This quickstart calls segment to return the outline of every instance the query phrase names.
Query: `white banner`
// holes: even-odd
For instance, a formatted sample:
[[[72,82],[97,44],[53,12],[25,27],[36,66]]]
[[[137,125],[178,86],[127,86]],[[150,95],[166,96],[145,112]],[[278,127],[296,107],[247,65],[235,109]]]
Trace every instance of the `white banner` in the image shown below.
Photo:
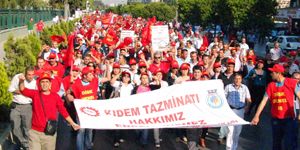
[[[79,119],[81,128],[102,129],[137,129],[160,128],[192,128],[215,127],[248,124],[247,122],[237,116],[230,108],[224,94],[223,84],[221,80],[212,80],[208,81],[192,81],[149,92],[142,93],[122,98],[117,98],[106,100],[74,100]]]
[[[162,51],[168,48],[169,46],[169,32],[168,27],[167,25],[163,25],[161,26],[151,26],[151,34],[152,46],[154,51]]]

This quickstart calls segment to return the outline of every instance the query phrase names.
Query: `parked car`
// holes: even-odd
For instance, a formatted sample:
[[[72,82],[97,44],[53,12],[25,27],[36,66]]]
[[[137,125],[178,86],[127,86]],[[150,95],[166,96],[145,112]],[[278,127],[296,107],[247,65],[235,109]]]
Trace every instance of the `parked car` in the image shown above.
[[[269,53],[270,49],[272,49],[274,47],[274,43],[277,41],[280,45],[280,47],[283,51],[284,52],[292,51],[293,50],[297,50],[300,46],[300,36],[279,36],[275,37],[268,42],[266,44],[266,53]]]
[[[207,32],[209,32],[213,35],[215,35],[215,31],[216,33],[219,37],[222,33],[221,26],[219,25],[218,24],[215,28],[214,24],[213,26],[208,27],[204,30]]]

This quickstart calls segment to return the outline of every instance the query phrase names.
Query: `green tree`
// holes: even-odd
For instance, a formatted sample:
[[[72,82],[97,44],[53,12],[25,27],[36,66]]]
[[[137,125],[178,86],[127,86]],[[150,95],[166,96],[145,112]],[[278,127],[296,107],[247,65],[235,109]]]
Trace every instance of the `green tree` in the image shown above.
[[[213,3],[216,1],[214,0],[209,1],[205,0],[178,0],[178,6],[179,20],[185,22],[189,22],[193,24],[200,24],[204,26],[208,25],[211,21],[212,15],[214,10],[212,9],[213,7]]]
[[[31,47],[31,49],[33,56],[38,56],[39,53],[42,47],[42,42],[40,38],[35,34],[31,34],[27,36],[29,37],[27,38],[25,38],[27,44],[28,43]]]
[[[267,34],[272,29],[273,25],[272,18],[276,13],[275,7],[277,6],[276,0],[214,0],[209,0],[211,1],[203,0],[178,0],[178,7],[179,17],[180,21],[185,22],[189,22],[193,24],[199,24],[205,27],[206,25],[215,24],[219,24],[225,27],[230,27],[230,29],[242,29],[245,31],[254,30],[258,31],[262,34]]]
[[[1,78],[0,79],[0,115],[0,122],[7,121],[9,120],[9,108],[12,101],[12,95],[9,91],[8,93],[9,84],[10,84],[6,71],[4,63],[0,62],[0,74]]]
[[[16,0],[3,0],[5,1],[1,1],[0,6],[0,8],[12,8],[13,9],[17,7],[17,5],[18,5]]]
[[[10,85],[9,79],[6,72],[5,66],[3,62],[0,62],[0,77],[1,75],[0,82],[0,105],[2,105],[9,106],[12,100],[12,95],[9,91],[8,93],[9,83]]]
[[[137,3],[133,3],[133,4],[122,6],[110,7],[106,9],[106,12],[111,12],[119,14],[130,14],[134,17],[138,17],[149,18],[155,16],[156,16],[157,20],[164,21],[169,21],[175,18],[175,6],[171,6],[164,3],[151,3],[147,4]]]
[[[156,16],[158,20],[165,21],[169,21],[175,18],[176,13],[175,12],[175,8],[174,6],[170,6],[164,3],[151,3],[145,6],[145,10],[144,10],[145,12],[148,11],[150,16]],[[149,17],[148,15],[147,17]]]
[[[276,15],[277,14],[277,10],[274,8],[279,4],[274,0],[265,0],[263,1],[257,0],[250,12],[248,17],[249,19],[244,26],[251,26],[252,29],[257,29],[260,34],[261,37],[265,37],[265,36],[269,35],[269,34],[274,26],[273,19],[272,21],[272,16]]]
[[[234,27],[238,27],[236,28],[242,27],[242,26],[248,19],[248,14],[253,6],[255,4],[256,0],[227,0],[225,4],[226,5],[228,6],[233,18]]]

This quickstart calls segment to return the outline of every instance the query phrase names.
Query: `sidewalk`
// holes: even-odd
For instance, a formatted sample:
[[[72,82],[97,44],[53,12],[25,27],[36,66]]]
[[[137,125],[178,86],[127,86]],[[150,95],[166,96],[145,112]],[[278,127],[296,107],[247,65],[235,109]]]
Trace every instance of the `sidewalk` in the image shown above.
[[[4,61],[3,58],[5,57],[4,44],[9,36],[12,35],[16,38],[20,38],[24,37],[29,34],[28,33],[27,26],[21,26],[23,27],[12,28],[14,29],[1,30],[0,33],[0,62]],[[48,21],[46,22],[45,23],[45,27],[50,26],[54,23],[52,21]],[[34,32],[36,32],[36,30],[34,27]]]

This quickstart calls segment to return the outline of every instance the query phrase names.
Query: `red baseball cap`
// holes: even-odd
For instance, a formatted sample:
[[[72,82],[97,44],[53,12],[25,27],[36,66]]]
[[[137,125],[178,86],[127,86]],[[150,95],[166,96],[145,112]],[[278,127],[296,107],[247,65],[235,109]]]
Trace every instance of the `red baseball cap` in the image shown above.
[[[82,70],[82,75],[90,73],[93,73],[95,71],[89,67],[84,67]]]
[[[174,69],[178,69],[179,67],[179,65],[177,61],[175,60],[174,59],[171,63],[171,68]]]
[[[235,60],[231,58],[228,58],[227,63],[227,65],[231,64],[235,65]]]
[[[44,72],[40,75],[39,80],[40,81],[44,79],[48,79],[50,82],[52,79],[50,73]]]
[[[147,67],[146,63],[143,61],[139,61],[138,66],[139,67]]]
[[[186,70],[190,68],[190,64],[188,63],[183,63],[182,65],[181,63],[180,69],[182,70]]]
[[[207,48],[208,47],[202,46],[200,47],[200,51],[205,51]]]
[[[123,71],[122,73],[122,77],[127,74],[130,78],[131,76],[132,75],[128,72],[127,71]]]
[[[284,68],[282,65],[276,64],[271,68],[268,68],[268,70],[272,72],[276,72],[283,73],[285,69]]]
[[[213,66],[213,68],[217,68],[221,67],[221,63],[219,62],[215,62]]]
[[[296,56],[297,55],[297,51],[291,51],[288,53],[292,56]]]
[[[120,68],[120,64],[116,62],[116,63],[113,64],[113,68]]]
[[[72,70],[75,71],[80,71],[80,68],[77,66],[73,66]]]
[[[208,72],[204,71],[203,70],[201,77],[204,77],[205,76],[209,78],[209,76]]]
[[[129,61],[129,65],[133,65],[137,64],[136,60],[133,58],[132,57]]]
[[[162,72],[163,71],[159,68],[160,69],[156,69],[153,73],[153,75],[155,75],[160,72],[161,74]]]
[[[48,59],[56,59],[57,56],[56,53],[51,52],[49,56],[48,55]]]

